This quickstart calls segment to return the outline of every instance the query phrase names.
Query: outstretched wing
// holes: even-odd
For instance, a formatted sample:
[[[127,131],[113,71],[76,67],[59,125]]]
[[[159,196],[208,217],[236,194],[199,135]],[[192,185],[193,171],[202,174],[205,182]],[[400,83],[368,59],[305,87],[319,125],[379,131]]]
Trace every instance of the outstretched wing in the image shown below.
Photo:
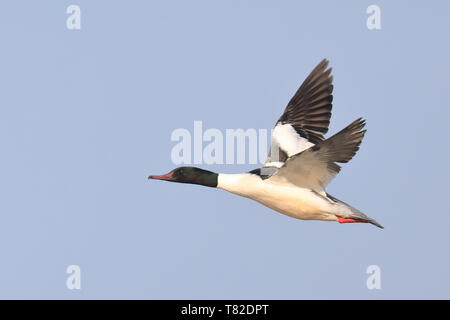
[[[326,186],[336,175],[340,170],[340,166],[335,162],[345,163],[351,160],[358,150],[366,130],[362,130],[365,125],[365,121],[360,118],[355,121],[333,136],[296,155],[290,157],[280,169],[268,179],[281,183],[289,183],[301,187],[311,189],[323,195]]]
[[[305,80],[289,102],[284,112],[278,120],[272,133],[272,139],[270,151],[264,167],[281,167],[288,158],[324,140],[324,135],[328,130],[329,121],[331,116],[332,102],[333,98],[332,93],[333,89],[331,72],[331,68],[327,68],[328,64],[328,60],[324,59],[318,64]]]

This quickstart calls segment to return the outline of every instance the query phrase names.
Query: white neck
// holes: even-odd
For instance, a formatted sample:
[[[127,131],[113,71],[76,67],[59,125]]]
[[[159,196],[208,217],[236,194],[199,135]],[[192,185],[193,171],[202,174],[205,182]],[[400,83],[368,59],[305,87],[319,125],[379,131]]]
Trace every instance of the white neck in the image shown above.
[[[218,176],[218,183],[217,188],[218,188],[246,197],[250,197],[259,187],[261,183],[261,178],[256,175],[248,173],[234,174],[224,174],[220,173]]]

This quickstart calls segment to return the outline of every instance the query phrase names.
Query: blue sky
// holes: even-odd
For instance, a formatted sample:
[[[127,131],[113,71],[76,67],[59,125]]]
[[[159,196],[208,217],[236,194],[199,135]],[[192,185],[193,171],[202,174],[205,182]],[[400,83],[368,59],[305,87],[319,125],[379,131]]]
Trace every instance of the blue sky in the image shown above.
[[[2,39],[0,84],[2,167],[0,214],[0,298],[82,299],[105,298],[169,299],[173,298],[338,299],[450,298],[450,259],[448,253],[450,214],[448,198],[449,158],[447,127],[450,47],[447,40],[449,6],[446,2],[402,1],[314,1],[107,1],[103,0],[41,1],[5,1],[0,12],[0,34]],[[171,133],[178,128],[192,129],[195,120],[202,120],[204,128],[243,128],[270,129],[299,85],[317,63],[327,57],[333,69],[335,90],[329,135],[336,132],[360,116],[367,119],[367,133],[359,152],[328,187],[328,192],[354,206],[386,226],[384,231],[369,225],[294,220],[256,203],[216,189],[146,180],[149,174],[166,173],[175,166],[171,161]],[[81,30],[66,29],[66,8],[73,3],[81,7]],[[376,3],[381,9],[381,30],[366,29],[366,7]],[[68,265],[78,265],[81,270],[81,290],[69,290],[66,286]],[[368,290],[366,268],[377,264],[381,271],[381,290]],[[205,169],[230,173],[252,170],[254,165],[200,165]]]

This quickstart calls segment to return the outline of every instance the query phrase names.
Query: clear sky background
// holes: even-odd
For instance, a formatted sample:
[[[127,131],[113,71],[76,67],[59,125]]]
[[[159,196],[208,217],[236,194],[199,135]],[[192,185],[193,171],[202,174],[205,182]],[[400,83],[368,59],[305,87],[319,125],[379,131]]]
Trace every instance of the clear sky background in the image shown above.
[[[0,223],[0,298],[56,298],[60,299],[125,298],[169,299],[174,298],[337,299],[450,298],[450,211],[448,182],[450,153],[448,146],[450,47],[448,43],[450,3],[443,1],[116,1],[95,0],[47,1],[9,1],[0,5],[0,138],[1,142]],[[202,120],[205,128],[271,128],[302,81],[322,58],[328,58],[333,68],[335,90],[330,135],[361,116],[367,119],[367,134],[357,155],[328,187],[328,192],[358,208],[385,226],[383,231],[371,225],[296,220],[273,211],[253,201],[211,188],[146,180],[149,174],[163,174],[172,169],[170,135],[176,127],[192,130],[194,120]],[[73,3],[81,7],[81,30],[66,29],[66,8]],[[366,29],[366,8],[373,3],[381,7],[381,30]],[[66,289],[66,267],[73,264],[81,267],[81,290]],[[381,270],[381,290],[366,289],[366,267],[377,264]],[[235,174],[253,169],[254,165],[201,165],[205,169]]]

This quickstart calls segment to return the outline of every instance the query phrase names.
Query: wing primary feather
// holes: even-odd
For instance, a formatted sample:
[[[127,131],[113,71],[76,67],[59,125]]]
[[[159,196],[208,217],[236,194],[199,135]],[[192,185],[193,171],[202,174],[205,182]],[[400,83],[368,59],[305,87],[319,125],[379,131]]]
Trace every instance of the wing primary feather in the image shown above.
[[[332,97],[333,87],[332,82],[334,77],[331,75],[332,69],[327,67],[329,63],[327,59],[323,59],[306,78],[289,102],[276,124],[272,136],[271,150],[269,153],[265,166],[269,165],[273,162],[284,162],[287,160],[278,157],[275,151],[277,148],[283,151],[287,155],[291,156],[300,152],[324,140],[324,136],[328,131],[331,116],[333,96]]]

